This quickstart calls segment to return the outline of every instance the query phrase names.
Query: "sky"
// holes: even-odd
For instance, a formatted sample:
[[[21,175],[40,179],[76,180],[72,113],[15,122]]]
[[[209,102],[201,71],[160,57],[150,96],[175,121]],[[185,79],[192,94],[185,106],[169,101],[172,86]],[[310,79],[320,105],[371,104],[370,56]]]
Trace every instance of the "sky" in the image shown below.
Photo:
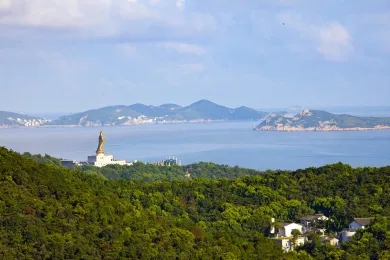
[[[247,106],[257,108],[277,108],[295,106],[371,106],[390,105],[390,0],[332,0],[324,1],[302,0],[68,0],[0,0],[0,110],[19,112],[74,112],[111,105],[129,105],[135,103],[154,105],[169,103],[188,105],[200,99],[206,99],[230,107]]]

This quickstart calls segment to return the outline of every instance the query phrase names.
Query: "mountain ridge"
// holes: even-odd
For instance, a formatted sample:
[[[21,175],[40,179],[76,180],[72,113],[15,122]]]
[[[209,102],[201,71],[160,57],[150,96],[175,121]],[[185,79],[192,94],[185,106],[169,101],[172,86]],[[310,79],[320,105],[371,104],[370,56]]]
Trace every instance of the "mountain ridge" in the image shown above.
[[[182,106],[170,103],[166,103],[158,106],[148,105],[137,103],[129,105],[121,105],[107,106],[61,116],[53,120],[39,119],[43,122],[33,126],[104,126],[127,125],[163,123],[188,123],[218,121],[236,121],[259,120],[265,117],[268,113],[256,110],[248,107],[242,106],[235,108],[231,108],[203,99],[186,106]],[[6,117],[0,117],[5,122],[2,127],[18,127],[19,125],[12,124],[4,119]]]
[[[320,110],[310,110],[304,109],[298,114],[291,116],[272,114],[257,126],[253,129],[257,131],[350,131],[371,130],[390,129],[390,117],[361,117],[344,114],[335,114]]]

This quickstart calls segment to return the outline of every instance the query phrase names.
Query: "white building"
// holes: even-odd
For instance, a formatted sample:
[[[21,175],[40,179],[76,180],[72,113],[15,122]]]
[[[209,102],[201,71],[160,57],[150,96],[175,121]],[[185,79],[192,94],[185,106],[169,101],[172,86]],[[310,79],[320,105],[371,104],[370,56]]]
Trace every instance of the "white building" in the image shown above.
[[[349,230],[352,231],[356,231],[358,229],[363,229],[369,225],[371,221],[371,218],[354,218],[354,222],[353,220],[349,225]]]
[[[273,239],[277,245],[281,246],[282,250],[286,252],[294,250],[294,243],[292,239],[293,238],[273,238]],[[295,242],[295,247],[298,246],[300,246],[306,243],[307,241],[307,237],[302,236],[298,236]]]
[[[88,161],[87,159],[88,164],[90,164],[97,167],[103,167],[107,165],[114,165],[112,164],[121,165],[132,165],[132,163],[130,163],[124,160],[114,160],[113,155],[97,154],[99,155],[96,155],[88,156]]]
[[[367,227],[370,223],[372,219],[373,218],[354,218],[354,220],[349,224],[349,228],[341,232],[341,239],[343,242],[347,242],[356,232],[359,229],[363,229]]]
[[[347,229],[348,230],[343,230],[341,233],[341,241],[345,242],[349,241],[350,238],[355,235],[356,231],[350,231]]]
[[[278,223],[279,226],[277,236],[284,237],[288,237],[292,236],[291,232],[293,231],[291,230],[297,229],[301,234],[303,231],[303,227],[301,224],[293,223]]]

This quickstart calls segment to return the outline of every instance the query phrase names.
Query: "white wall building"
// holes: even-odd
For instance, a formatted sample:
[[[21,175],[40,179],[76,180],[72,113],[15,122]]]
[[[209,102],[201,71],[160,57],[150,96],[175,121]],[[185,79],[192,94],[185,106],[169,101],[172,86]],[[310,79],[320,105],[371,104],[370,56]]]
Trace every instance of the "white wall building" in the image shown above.
[[[358,229],[363,229],[369,225],[371,221],[371,218],[354,218],[354,222],[353,220],[349,225],[349,230],[352,231],[356,231]]]
[[[286,252],[294,250],[294,243],[291,238],[273,238],[277,245],[281,246],[282,250]],[[300,237],[302,236],[298,237],[295,243],[295,246],[300,246],[306,243],[307,241],[307,237]]]
[[[354,218],[354,220],[349,224],[349,228],[347,230],[343,230],[341,233],[341,240],[344,242],[348,241],[356,232],[359,229],[363,229],[367,227],[370,223],[372,219],[373,218]]]
[[[350,238],[355,235],[356,231],[343,230],[341,233],[341,241],[345,242],[349,241]]]
[[[292,233],[292,230],[296,229],[300,231],[302,234],[303,228],[304,227],[300,224],[294,223],[279,223],[279,226],[277,235],[281,237],[288,237],[292,236],[291,231]]]
[[[99,155],[96,155],[88,156],[88,161],[87,159],[88,164],[90,164],[97,167],[103,167],[107,165],[114,165],[112,164],[121,165],[132,165],[132,163],[130,163],[124,160],[114,160],[113,155],[97,154]]]

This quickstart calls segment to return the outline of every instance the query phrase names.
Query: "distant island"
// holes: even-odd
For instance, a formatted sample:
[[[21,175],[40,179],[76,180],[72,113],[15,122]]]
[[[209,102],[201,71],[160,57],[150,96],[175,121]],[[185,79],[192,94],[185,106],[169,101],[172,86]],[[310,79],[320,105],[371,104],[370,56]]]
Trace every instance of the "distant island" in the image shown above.
[[[390,129],[390,117],[361,117],[344,114],[333,114],[325,111],[317,110],[309,110],[305,109],[294,116],[272,114],[265,120],[253,129],[259,131],[356,131],[371,130]]]
[[[269,114],[267,113],[243,106],[236,108],[231,108],[217,104],[207,100],[201,100],[187,106],[182,106],[175,104],[165,104],[158,106],[147,105],[141,104],[109,106],[68,115],[61,116],[54,120],[50,120],[28,116],[10,112],[0,112],[0,128],[19,127],[65,126],[81,126],[85,127],[92,126],[106,126],[129,125],[145,124],[164,123],[191,123],[221,121],[231,121],[260,120]]]

